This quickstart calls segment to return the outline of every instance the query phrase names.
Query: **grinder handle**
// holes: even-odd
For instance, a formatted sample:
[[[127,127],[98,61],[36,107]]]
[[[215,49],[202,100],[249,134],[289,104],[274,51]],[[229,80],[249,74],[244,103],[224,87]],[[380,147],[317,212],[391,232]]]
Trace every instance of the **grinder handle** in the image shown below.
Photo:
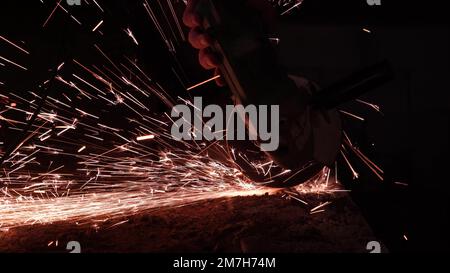
[[[346,102],[356,99],[362,95],[390,81],[394,76],[393,68],[387,60],[361,70],[322,90],[312,97],[311,103],[315,108],[326,109],[333,109]]]

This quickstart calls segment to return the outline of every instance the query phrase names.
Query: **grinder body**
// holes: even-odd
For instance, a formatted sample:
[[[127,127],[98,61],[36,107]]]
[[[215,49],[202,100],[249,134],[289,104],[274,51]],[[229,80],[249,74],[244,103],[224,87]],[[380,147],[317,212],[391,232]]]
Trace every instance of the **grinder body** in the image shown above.
[[[339,150],[341,141],[341,123],[338,113],[334,110],[317,109],[310,104],[316,88],[301,78],[290,77],[278,62],[276,51],[270,40],[264,22],[259,13],[247,5],[247,0],[200,0],[196,10],[203,19],[203,28],[214,40],[211,50],[223,58],[219,69],[226,82],[236,104],[240,104],[244,106],[253,105],[278,105],[280,110],[279,128],[280,132],[280,144],[278,150],[266,152],[259,151],[260,155],[255,161],[264,159],[275,162],[278,167],[272,169],[268,172],[261,171],[252,162],[248,155],[235,157],[235,161],[245,174],[253,180],[274,187],[288,187],[305,182],[319,174],[325,166],[333,164]],[[240,153],[244,153],[250,149],[248,145],[234,142],[229,144]],[[248,129],[252,127],[257,129],[257,124],[249,124],[250,120],[245,120]]]

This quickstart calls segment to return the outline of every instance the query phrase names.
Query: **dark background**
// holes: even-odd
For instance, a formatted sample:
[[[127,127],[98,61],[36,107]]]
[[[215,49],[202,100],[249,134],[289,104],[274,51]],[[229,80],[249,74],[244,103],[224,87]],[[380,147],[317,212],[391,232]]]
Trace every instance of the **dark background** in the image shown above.
[[[396,77],[394,81],[364,96],[366,100],[381,105],[383,116],[357,103],[350,103],[341,107],[365,117],[365,122],[344,119],[350,138],[385,170],[385,181],[381,182],[353,157],[352,160],[360,173],[360,179],[354,181],[345,167],[341,165],[339,178],[352,191],[352,195],[377,235],[392,252],[445,251],[449,242],[448,231],[449,192],[448,161],[450,98],[448,81],[450,66],[449,24],[444,1],[419,2],[383,0],[381,6],[368,6],[364,0],[329,1],[317,0],[306,0],[301,9],[282,19],[280,51],[283,63],[289,70],[303,75],[325,86],[358,69],[385,59],[389,60],[395,69]],[[208,78],[210,74],[201,70],[196,61],[195,52],[186,43],[178,42],[176,58],[170,54],[138,1],[100,1],[105,10],[103,15],[91,7],[70,7],[74,14],[85,20],[81,28],[59,11],[45,29],[42,24],[55,5],[54,1],[45,1],[44,6],[38,1],[3,1],[1,9],[1,35],[16,41],[26,41],[28,49],[34,54],[20,57],[15,49],[0,43],[1,56],[16,56],[13,60],[29,65],[29,72],[19,72],[0,67],[1,92],[29,90],[48,77],[48,70],[63,61],[75,58],[88,63],[104,62],[93,49],[92,44],[97,43],[116,59],[124,55],[138,57],[142,66],[169,91],[187,98],[185,87]],[[196,91],[207,97],[228,96],[223,91],[209,85]],[[138,48],[119,30],[129,26],[141,43]],[[104,19],[103,36],[90,32],[100,19]],[[175,79],[174,68],[181,77],[181,82]],[[184,6],[175,0],[179,13]],[[153,105],[161,111],[167,110],[161,105]],[[408,183],[408,188],[393,182]],[[364,32],[362,28],[371,29],[371,34]]]
[[[302,72],[310,78],[326,86],[355,70],[387,59],[394,66],[396,77],[394,81],[364,96],[366,100],[381,105],[383,117],[354,103],[350,103],[341,107],[366,118],[365,122],[346,122],[349,134],[364,151],[368,151],[371,158],[380,163],[385,172],[385,181],[381,182],[366,172],[367,168],[360,166],[361,178],[353,182],[349,171],[342,180],[348,187],[353,189],[352,195],[363,210],[366,217],[378,235],[385,239],[391,251],[446,251],[448,242],[449,180],[446,170],[448,165],[450,96],[448,78],[450,66],[449,21],[445,13],[446,5],[435,0],[420,4],[407,1],[383,1],[380,7],[367,6],[363,1],[306,1],[301,11],[287,20],[291,26],[285,28],[286,41],[282,44],[288,53],[283,58],[288,67]],[[403,182],[410,185],[405,189],[393,182]],[[371,29],[371,34],[364,32],[362,28]],[[403,234],[408,237],[408,241],[403,239]]]

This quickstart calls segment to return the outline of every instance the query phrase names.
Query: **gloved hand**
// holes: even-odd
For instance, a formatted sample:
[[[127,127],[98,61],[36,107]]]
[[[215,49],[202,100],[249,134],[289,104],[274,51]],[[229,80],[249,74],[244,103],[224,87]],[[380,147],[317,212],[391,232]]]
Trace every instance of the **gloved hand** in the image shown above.
[[[186,26],[190,28],[189,39],[190,44],[195,48],[199,50],[199,57],[198,55],[199,62],[204,69],[211,70],[215,70],[215,75],[219,75],[218,67],[221,61],[221,57],[211,52],[209,48],[214,41],[213,38],[206,34],[202,26],[202,18],[195,12],[197,3],[202,0],[188,0],[186,8],[183,17],[183,21]],[[274,25],[276,20],[276,12],[267,0],[247,0],[247,4],[259,12],[264,21],[269,27]],[[217,78],[216,82],[220,87],[225,85],[223,78]]]

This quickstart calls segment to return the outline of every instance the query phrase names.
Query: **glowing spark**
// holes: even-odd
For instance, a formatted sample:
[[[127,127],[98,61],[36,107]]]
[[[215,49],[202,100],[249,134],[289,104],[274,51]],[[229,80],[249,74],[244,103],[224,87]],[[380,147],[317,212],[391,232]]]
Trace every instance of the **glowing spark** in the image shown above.
[[[106,229],[111,229],[112,228],[126,223],[130,221],[128,220],[123,220],[125,221],[121,221],[119,222],[114,224],[108,228]]]
[[[364,118],[348,112],[343,110],[338,111],[346,115],[361,121],[362,121],[366,120]]]
[[[60,71],[63,67],[65,63],[63,62],[57,67],[57,71]]]
[[[310,212],[313,212],[322,208],[331,204],[332,203],[328,201],[312,209],[311,210]]]
[[[1,56],[0,55],[0,59],[5,61],[21,69],[26,71],[28,70],[27,68],[16,63],[12,61]]]
[[[216,76],[215,76],[209,79],[195,85],[191,87],[187,88],[187,91],[189,91],[205,84],[220,78],[222,76],[218,75]]]
[[[355,170],[351,164],[347,157],[343,151],[340,152],[348,166],[352,172],[353,175],[353,179],[358,179],[359,177],[359,175]]]
[[[139,141],[150,140],[155,138],[155,136],[153,135],[149,135],[145,136],[137,137],[137,139],[135,140]]]
[[[137,40],[132,32],[128,27],[125,31],[130,38],[132,38],[133,42],[137,45],[139,45],[138,41]]]
[[[281,13],[282,16],[288,13],[294,9],[294,8],[298,7],[302,4],[304,0],[297,0],[297,3],[295,4],[285,11]]]
[[[144,8],[154,24],[160,34],[161,37],[166,44],[170,52],[176,52],[176,51],[172,42],[166,35],[158,20],[150,6],[147,0],[145,0],[145,3],[143,3]]]
[[[291,195],[289,195],[289,197],[295,200],[300,202],[305,205],[307,205],[309,204],[305,201],[301,200],[301,199]]]
[[[30,53],[26,50],[16,44],[11,41],[0,35],[0,39],[1,39],[6,42],[18,49],[23,52],[29,55]]]
[[[376,111],[382,114],[381,111],[381,110],[380,106],[379,106],[375,104],[364,101],[360,99],[357,99],[356,101],[363,104],[368,106],[372,108]]]
[[[269,38],[270,41],[277,45],[280,43],[280,39],[278,38]]]
[[[103,8],[98,4],[96,0],[93,0],[93,1],[98,8],[99,8],[101,12],[104,12]]]
[[[345,132],[344,131],[345,141],[344,139],[344,144],[348,146],[363,162],[381,181],[385,181],[382,175],[384,174],[384,171],[376,164],[365,155],[357,148],[352,145],[352,143]]]
[[[171,12],[172,17],[175,22],[176,25],[180,35],[183,41],[185,41],[186,40],[185,35],[180,23],[177,15],[173,7],[172,1],[168,0],[167,1],[167,3]]]
[[[92,30],[92,32],[94,32],[103,24],[103,20],[101,20]]]
[[[319,210],[315,211],[311,211],[310,213],[311,215],[325,212],[325,210]]]
[[[59,1],[54,8],[48,17],[43,24],[42,27],[46,27],[46,26],[49,21],[53,16],[62,1],[63,0],[59,0]]]

